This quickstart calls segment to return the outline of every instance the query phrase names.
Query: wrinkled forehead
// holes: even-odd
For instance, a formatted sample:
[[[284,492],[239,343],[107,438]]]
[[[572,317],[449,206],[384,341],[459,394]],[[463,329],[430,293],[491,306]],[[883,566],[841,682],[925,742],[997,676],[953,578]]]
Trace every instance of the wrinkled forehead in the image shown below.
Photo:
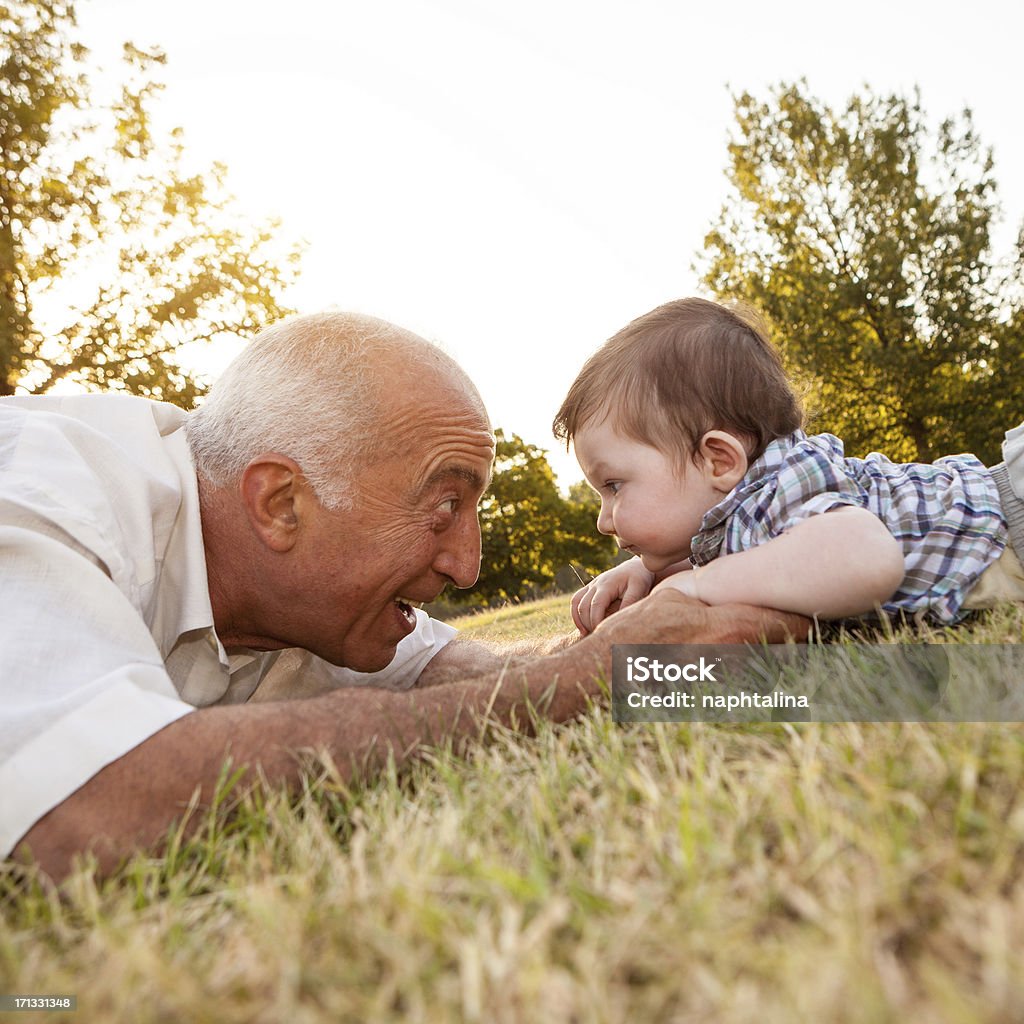
[[[415,422],[422,428],[428,424],[442,430],[449,421],[454,427],[475,423],[490,435],[491,429],[490,420],[480,394],[466,373],[445,354],[438,352],[439,360],[431,353],[413,353],[413,358],[395,363],[385,369],[378,383],[382,425],[385,430],[392,426],[400,430],[408,422]]]
[[[488,481],[494,456],[494,435],[481,397],[465,373],[446,357],[441,361],[427,360],[397,368],[385,382],[380,404],[379,433],[374,443],[377,450],[374,459],[399,459],[405,470],[418,486],[448,471],[465,480]]]
[[[397,395],[410,397],[417,396],[443,398],[458,404],[472,405],[484,419],[488,419],[482,398],[470,377],[454,359],[435,345],[407,332],[389,339],[389,344],[378,353],[379,381],[385,390]]]

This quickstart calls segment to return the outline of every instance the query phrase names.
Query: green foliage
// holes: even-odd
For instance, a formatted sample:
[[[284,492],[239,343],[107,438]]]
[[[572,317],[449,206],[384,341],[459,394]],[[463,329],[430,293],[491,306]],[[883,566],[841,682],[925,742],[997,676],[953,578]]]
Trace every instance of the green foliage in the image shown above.
[[[176,364],[175,354],[182,345],[209,340],[223,333],[248,334],[285,312],[279,298],[297,270],[298,251],[274,245],[275,222],[254,226],[237,212],[225,187],[225,170],[220,164],[198,173],[187,167],[181,129],[163,137],[154,130],[151,107],[162,86],[153,77],[165,60],[161,52],[124,45],[124,81],[116,98],[104,103],[99,83],[88,76],[86,49],[75,40],[75,10],[72,0],[9,0],[0,3],[0,302],[0,394],[45,392],[64,379],[91,388],[120,389],[189,406],[204,387]]]
[[[815,425],[844,437],[852,454],[877,448],[896,458],[926,460],[955,451],[969,450],[996,460],[1003,430],[1016,423],[1024,410],[1024,384],[1018,371],[1022,351],[1020,275],[1024,264],[1024,246],[1002,267],[990,255],[990,231],[998,210],[991,152],[982,147],[967,109],[929,135],[918,97],[859,95],[837,111],[807,94],[805,83],[778,86],[765,103],[746,93],[735,99],[736,132],[729,148],[729,177],[734,191],[706,242],[705,282],[717,295],[747,300],[770,317],[791,372],[810,383],[820,415]]]
[[[474,588],[449,595],[456,602],[480,605],[505,600],[519,600],[555,586],[565,567],[575,567],[562,587],[610,567],[617,549],[614,540],[597,534],[595,500],[576,488],[567,499],[559,493],[553,472],[544,451],[498,429],[493,483],[481,503],[482,560],[480,578]]]

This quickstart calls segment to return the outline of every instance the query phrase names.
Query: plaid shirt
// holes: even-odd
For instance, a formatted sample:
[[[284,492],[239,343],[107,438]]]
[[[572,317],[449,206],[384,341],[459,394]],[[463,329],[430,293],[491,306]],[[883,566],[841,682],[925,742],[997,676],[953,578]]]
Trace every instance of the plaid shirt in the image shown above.
[[[905,576],[898,590],[883,607],[888,614],[926,612],[942,623],[951,623],[962,617],[960,609],[967,593],[986,568],[999,557],[1007,541],[1007,530],[995,483],[989,472],[975,456],[965,454],[943,458],[932,464],[896,464],[877,452],[862,459],[845,457],[842,441],[830,434],[809,436],[799,431],[769,443],[762,456],[752,463],[740,484],[704,516],[699,533],[692,539],[691,560],[695,566],[766,542],[804,519],[848,504],[868,509],[881,519],[904,548]]]

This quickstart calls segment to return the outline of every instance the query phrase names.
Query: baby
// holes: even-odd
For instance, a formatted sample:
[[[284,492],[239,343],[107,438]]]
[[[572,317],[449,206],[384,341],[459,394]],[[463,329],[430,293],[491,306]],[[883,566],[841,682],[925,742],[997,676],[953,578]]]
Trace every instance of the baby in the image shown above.
[[[691,298],[668,303],[630,323],[591,357],[578,375],[554,421],[555,436],[572,443],[583,473],[602,499],[597,528],[636,556],[596,578],[573,596],[572,614],[581,632],[588,633],[613,610],[641,599],[656,585],[674,588],[710,604],[743,602],[830,620],[877,614],[926,615],[943,625],[1002,600],[1024,600],[1024,572],[1014,550],[1024,551],[1024,424],[1006,434],[1003,463],[989,470],[973,455],[950,456],[931,464],[896,464],[877,452],[862,459],[845,457],[841,440],[830,434],[804,434],[801,404],[764,330],[750,317],[712,302]]]

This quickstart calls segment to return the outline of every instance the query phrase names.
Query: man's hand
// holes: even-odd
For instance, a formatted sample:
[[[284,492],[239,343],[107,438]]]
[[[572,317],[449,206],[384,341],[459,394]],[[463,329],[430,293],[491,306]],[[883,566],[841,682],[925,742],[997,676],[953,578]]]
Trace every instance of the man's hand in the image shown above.
[[[608,616],[635,603],[648,595],[655,580],[654,574],[645,568],[639,558],[635,557],[601,574],[573,595],[571,606],[573,620],[582,635],[587,636]]]
[[[803,616],[742,604],[725,604],[712,607],[672,589],[659,588],[650,596],[602,622],[594,634],[594,639],[601,638],[612,644],[675,643],[724,643],[805,641],[811,628],[811,621]]]

